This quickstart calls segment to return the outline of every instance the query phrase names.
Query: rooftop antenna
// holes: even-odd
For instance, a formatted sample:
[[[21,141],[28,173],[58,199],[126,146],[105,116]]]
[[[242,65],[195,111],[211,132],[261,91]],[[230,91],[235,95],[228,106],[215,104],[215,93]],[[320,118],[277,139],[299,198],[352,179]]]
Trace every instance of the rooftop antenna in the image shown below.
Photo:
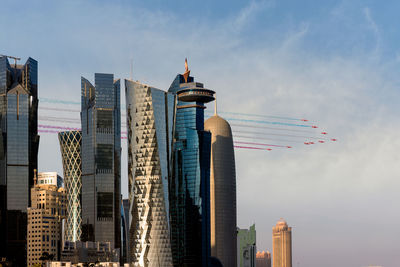
[[[183,75],[185,82],[186,83],[187,83],[189,75],[190,75],[190,71],[188,67],[187,58],[185,58],[185,71]]]
[[[217,116],[217,99],[216,92],[214,96],[215,98],[215,102],[214,115]]]
[[[133,80],[133,60],[131,57],[131,61],[130,64],[131,62],[130,67],[130,79]]]

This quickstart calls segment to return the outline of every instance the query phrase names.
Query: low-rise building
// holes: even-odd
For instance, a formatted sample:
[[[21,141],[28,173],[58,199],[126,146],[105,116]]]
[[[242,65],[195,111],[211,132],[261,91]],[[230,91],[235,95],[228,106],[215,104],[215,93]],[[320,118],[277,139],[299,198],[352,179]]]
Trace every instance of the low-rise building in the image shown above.
[[[263,252],[258,251],[256,255],[256,266],[259,267],[271,267],[271,253],[268,251],[261,251]]]
[[[248,229],[237,229],[237,248],[238,252],[237,257],[237,261],[238,267],[255,267],[256,265],[256,235],[255,224],[254,224]]]
[[[120,249],[112,249],[110,242],[87,242],[77,241],[75,242],[65,241],[63,249],[61,255],[61,260],[67,262],[71,262],[72,264],[85,263],[108,262],[119,263],[120,257]]]

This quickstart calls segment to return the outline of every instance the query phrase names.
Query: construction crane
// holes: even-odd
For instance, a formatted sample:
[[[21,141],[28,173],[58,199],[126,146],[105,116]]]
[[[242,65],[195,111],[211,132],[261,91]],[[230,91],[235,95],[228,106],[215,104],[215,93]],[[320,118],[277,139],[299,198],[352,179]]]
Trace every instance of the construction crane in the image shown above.
[[[0,57],[6,57],[12,59],[14,59],[15,63],[15,69],[17,65],[17,60],[21,60],[21,58],[10,56],[0,54]]]

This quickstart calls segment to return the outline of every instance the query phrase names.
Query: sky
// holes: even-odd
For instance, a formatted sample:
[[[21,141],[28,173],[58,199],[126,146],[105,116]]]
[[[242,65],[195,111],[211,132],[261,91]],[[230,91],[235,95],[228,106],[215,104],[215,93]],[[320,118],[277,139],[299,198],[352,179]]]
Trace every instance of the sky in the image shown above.
[[[399,107],[400,64],[399,1],[308,1],[200,1],[85,1],[35,1],[2,0],[0,6],[0,53],[20,57],[24,60],[29,56],[39,61],[39,98],[49,98],[80,102],[80,76],[93,80],[95,72],[114,73],[116,78],[129,78],[133,61],[133,78],[162,89],[167,89],[177,73],[184,72],[184,57],[188,58],[191,75],[218,93],[218,110],[270,115],[303,117],[315,122],[339,141],[313,146],[298,146],[290,150],[256,151],[235,149],[237,179],[238,225],[242,229],[256,223],[258,250],[272,250],[271,232],[278,219],[283,217],[293,229],[293,266],[315,267],[326,266],[360,267],[370,265],[397,266],[400,246],[397,240],[400,235],[398,205],[400,198],[398,193],[400,170]],[[57,135],[41,134],[39,154],[39,171],[62,171]],[[126,142],[122,142],[122,192],[127,196]],[[38,105],[49,105],[44,100]]]

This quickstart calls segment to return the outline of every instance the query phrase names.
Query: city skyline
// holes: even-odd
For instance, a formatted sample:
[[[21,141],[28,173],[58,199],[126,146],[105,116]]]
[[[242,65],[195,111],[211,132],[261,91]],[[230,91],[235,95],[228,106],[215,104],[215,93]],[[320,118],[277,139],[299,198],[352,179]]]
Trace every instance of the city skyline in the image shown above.
[[[209,8],[201,7],[202,16],[189,12],[192,4],[174,11],[163,4],[152,2],[154,6],[134,2],[133,6],[123,1],[111,6],[103,1],[99,4],[73,2],[67,5],[54,3],[45,7],[28,3],[22,17],[10,29],[27,27],[26,34],[20,36],[8,29],[16,4],[6,1],[2,29],[14,42],[4,39],[0,40],[3,53],[26,58],[31,56],[40,62],[40,98],[54,98],[75,101],[79,98],[79,76],[91,77],[93,72],[111,72],[120,78],[130,77],[130,59],[133,58],[133,78],[151,82],[156,88],[167,88],[171,79],[182,67],[182,59],[187,56],[197,77],[211,88],[218,88],[220,110],[248,112],[256,114],[296,115],[318,121],[338,136],[339,144],[307,147],[291,151],[263,152],[236,150],[238,191],[238,227],[246,227],[255,221],[257,225],[258,247],[272,249],[270,227],[281,217],[286,217],[295,230],[293,264],[300,262],[300,266],[319,266],[323,259],[341,254],[345,266],[365,266],[371,263],[386,266],[395,266],[397,243],[394,237],[398,235],[395,224],[400,218],[392,212],[399,199],[397,192],[397,149],[400,145],[396,138],[399,122],[396,106],[399,62],[397,47],[398,34],[391,30],[397,19],[393,13],[399,5],[395,2],[385,5],[367,1],[320,3],[307,1],[302,4],[255,1],[247,4],[231,3],[221,17],[217,11],[220,4],[210,4]],[[48,150],[59,150],[56,136],[41,134],[39,161],[39,171],[55,171],[62,173],[61,156],[58,151],[47,157]],[[85,40],[99,38],[107,31],[122,42],[106,41],[96,46],[89,46]],[[106,10],[118,18],[110,26],[97,16]],[[183,18],[186,26],[195,28],[199,31],[185,37],[180,36]],[[75,14],[77,18],[71,27],[67,23],[69,14]],[[347,230],[348,223],[358,226],[356,231]],[[46,23],[37,15],[47,11]],[[48,42],[30,42],[37,38]],[[353,240],[352,246],[341,241]],[[120,180],[127,180],[127,171]],[[183,10],[194,16],[182,15]],[[386,243],[385,249],[376,245]],[[141,14],[140,19],[129,19]],[[23,46],[28,42],[32,43],[30,47]],[[128,166],[121,166],[124,173]],[[311,256],[318,251],[318,257]],[[395,233],[384,229],[394,229]]]

